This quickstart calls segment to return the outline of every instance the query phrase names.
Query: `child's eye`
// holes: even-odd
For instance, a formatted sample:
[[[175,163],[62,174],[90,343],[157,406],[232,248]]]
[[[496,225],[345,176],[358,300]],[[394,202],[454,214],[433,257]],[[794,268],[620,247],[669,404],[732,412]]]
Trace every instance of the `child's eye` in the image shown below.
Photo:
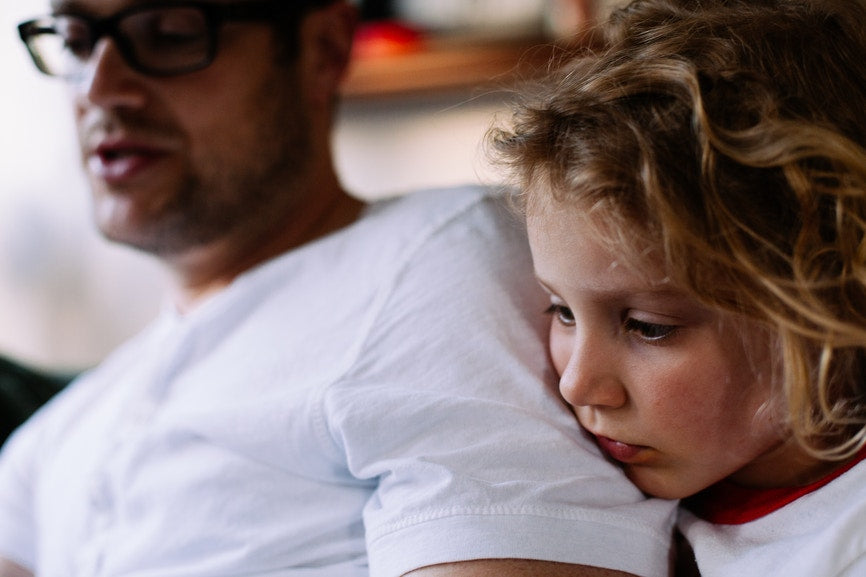
[[[671,325],[659,324],[642,321],[632,318],[627,318],[624,322],[624,327],[627,333],[635,333],[641,338],[646,341],[657,342],[662,340],[672,335],[679,328],[675,325]]]
[[[561,304],[552,304],[545,312],[546,314],[553,315],[556,320],[563,325],[568,326],[574,325],[575,320],[571,309]]]

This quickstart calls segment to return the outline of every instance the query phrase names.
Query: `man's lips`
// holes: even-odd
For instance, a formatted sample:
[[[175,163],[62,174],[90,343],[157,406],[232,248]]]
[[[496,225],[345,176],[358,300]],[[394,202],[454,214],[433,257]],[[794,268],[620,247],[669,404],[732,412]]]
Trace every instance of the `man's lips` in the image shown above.
[[[627,464],[638,464],[644,461],[650,448],[645,446],[633,445],[611,439],[607,437],[596,435],[595,438],[602,451],[615,460]]]
[[[166,149],[146,144],[129,141],[105,141],[92,148],[87,160],[87,165],[90,173],[114,186],[125,184],[153,165],[169,153]]]

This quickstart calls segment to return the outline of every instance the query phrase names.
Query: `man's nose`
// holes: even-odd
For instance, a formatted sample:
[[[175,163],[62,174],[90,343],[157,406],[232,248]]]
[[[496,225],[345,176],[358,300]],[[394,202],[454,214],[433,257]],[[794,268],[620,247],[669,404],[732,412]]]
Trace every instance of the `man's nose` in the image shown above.
[[[113,39],[105,37],[98,40],[86,65],[84,75],[75,85],[77,96],[92,104],[106,108],[132,108],[144,106],[146,100],[146,93],[142,84],[142,75],[131,68]]]

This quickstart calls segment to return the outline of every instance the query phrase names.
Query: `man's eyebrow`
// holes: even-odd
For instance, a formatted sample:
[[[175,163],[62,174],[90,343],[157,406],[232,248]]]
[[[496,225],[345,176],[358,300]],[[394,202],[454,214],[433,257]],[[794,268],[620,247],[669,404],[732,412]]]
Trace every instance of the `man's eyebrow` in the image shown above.
[[[52,14],[67,14],[72,15],[95,16],[99,16],[99,7],[80,0],[52,0],[50,4],[50,9]],[[124,8],[121,6],[116,8],[108,14],[114,13]]]
[[[85,8],[80,3],[75,0],[59,0],[50,2],[50,9],[52,14],[77,14],[86,13]]]

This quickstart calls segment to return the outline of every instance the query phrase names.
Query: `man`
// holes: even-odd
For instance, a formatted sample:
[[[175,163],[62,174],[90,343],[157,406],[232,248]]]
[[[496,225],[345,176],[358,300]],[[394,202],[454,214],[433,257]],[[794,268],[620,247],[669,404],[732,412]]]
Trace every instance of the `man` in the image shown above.
[[[106,238],[155,254],[173,274],[173,307],[96,369],[73,383],[9,438],[0,463],[0,575],[154,575],[418,576],[666,574],[671,503],[646,500],[589,446],[552,390],[543,342],[545,297],[535,288],[523,233],[496,199],[474,189],[422,193],[368,207],[342,191],[329,154],[333,106],[351,49],[355,12],[346,1],[140,2],[121,0],[60,0],[49,17],[20,25],[21,33],[41,70],[70,81],[84,165],[92,186],[94,219]]]

